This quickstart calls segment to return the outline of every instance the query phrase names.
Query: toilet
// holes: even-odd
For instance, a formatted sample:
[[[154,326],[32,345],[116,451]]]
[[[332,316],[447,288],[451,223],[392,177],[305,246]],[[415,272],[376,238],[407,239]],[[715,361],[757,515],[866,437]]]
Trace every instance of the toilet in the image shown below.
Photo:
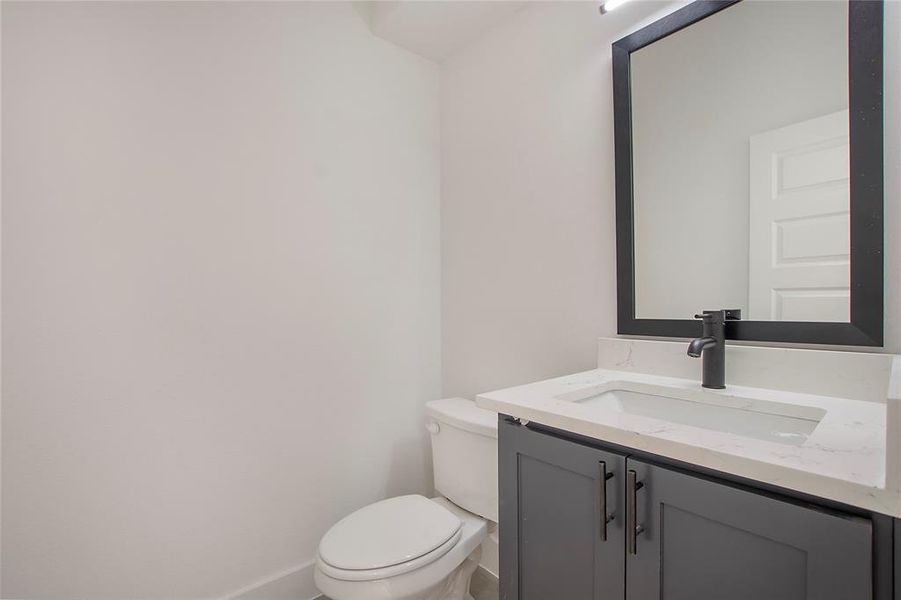
[[[314,579],[319,590],[331,600],[473,600],[468,590],[471,577],[479,563],[482,543],[498,519],[497,468],[497,414],[477,407],[474,402],[459,397],[430,401],[426,406],[431,440],[435,490],[442,496],[430,499],[420,495],[407,495],[386,499],[359,509],[338,522],[323,536],[318,549]]]

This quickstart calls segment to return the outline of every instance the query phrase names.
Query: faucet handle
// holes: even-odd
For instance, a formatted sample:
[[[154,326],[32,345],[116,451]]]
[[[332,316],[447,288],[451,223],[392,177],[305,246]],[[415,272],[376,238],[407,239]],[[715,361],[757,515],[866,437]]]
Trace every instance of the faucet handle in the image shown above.
[[[708,327],[713,326],[721,326],[724,322],[724,311],[720,310],[706,310],[700,314],[696,314],[693,318],[702,320],[704,331],[706,332]]]
[[[724,317],[724,310],[706,310],[702,313],[693,315],[695,319],[701,319],[705,321],[710,321],[718,319],[716,318],[723,319]]]
[[[726,320],[741,320],[741,309],[720,309],[716,310],[706,310],[701,314],[695,314],[694,319],[701,319],[707,321],[711,321],[719,319]]]

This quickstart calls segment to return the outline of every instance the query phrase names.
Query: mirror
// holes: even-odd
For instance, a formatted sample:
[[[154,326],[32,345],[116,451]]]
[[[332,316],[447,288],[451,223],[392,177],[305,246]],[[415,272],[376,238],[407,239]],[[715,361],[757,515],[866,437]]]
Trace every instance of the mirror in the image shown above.
[[[847,3],[831,1],[816,2],[787,0],[783,2],[742,2],[631,54],[636,316],[643,318],[683,319],[708,306],[740,308],[745,319],[850,322],[850,281],[847,23]]]
[[[740,309],[741,321],[728,324],[727,337],[738,339],[872,345],[882,344],[882,73],[882,3],[826,0],[786,0],[779,2],[746,0],[741,2],[696,2],[613,45],[616,129],[619,332],[688,337],[699,328],[690,318],[703,309]]]

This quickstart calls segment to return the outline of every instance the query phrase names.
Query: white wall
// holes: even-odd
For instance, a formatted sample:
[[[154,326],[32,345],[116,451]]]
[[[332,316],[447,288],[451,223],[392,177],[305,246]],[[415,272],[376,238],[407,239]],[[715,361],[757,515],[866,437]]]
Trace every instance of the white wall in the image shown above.
[[[615,332],[613,129],[610,44],[661,10],[671,10],[677,4],[649,2],[628,5],[600,17],[596,2],[533,3],[444,63],[442,75],[442,180],[443,386],[445,395],[466,395],[593,367],[598,336]]]
[[[217,596],[311,559],[321,533],[346,512],[391,494],[431,490],[422,405],[439,394],[439,94],[437,67],[372,35],[348,3],[2,3],[3,265],[3,598],[189,598]]]
[[[345,4],[24,4],[3,3],[3,542],[3,597],[211,597],[308,562],[321,532],[351,509],[393,493],[428,490],[428,455],[422,430],[421,402],[438,394],[438,95],[436,67],[374,38]],[[636,1],[600,18],[596,2],[534,3],[445,63],[442,78],[442,228],[444,394],[467,394],[594,366],[596,336],[615,333],[612,106],[609,43],[679,5]],[[901,72],[901,1],[886,5],[887,349],[901,353],[901,170]],[[265,589],[286,595],[297,593],[284,579]]]
[[[743,308],[745,318],[756,318],[749,314],[749,137],[848,108],[848,10],[846,1],[744,1],[633,53],[631,60],[635,226],[636,315],[643,318],[687,318],[707,307]]]

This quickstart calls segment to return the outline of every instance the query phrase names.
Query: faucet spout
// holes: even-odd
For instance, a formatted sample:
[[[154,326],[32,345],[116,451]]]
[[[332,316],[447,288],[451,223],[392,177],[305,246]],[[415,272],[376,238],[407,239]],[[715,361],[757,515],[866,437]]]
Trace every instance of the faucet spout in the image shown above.
[[[701,337],[693,339],[689,344],[687,351],[688,356],[695,358],[699,358],[704,350],[715,347],[718,342],[717,339],[711,336]]]
[[[694,358],[702,358],[702,386],[711,389],[725,389],[725,348],[726,344],[725,321],[740,318],[740,311],[736,309],[721,309],[719,310],[707,310],[700,314],[694,316],[702,320],[702,329],[701,336],[690,341],[687,351],[688,356]]]

